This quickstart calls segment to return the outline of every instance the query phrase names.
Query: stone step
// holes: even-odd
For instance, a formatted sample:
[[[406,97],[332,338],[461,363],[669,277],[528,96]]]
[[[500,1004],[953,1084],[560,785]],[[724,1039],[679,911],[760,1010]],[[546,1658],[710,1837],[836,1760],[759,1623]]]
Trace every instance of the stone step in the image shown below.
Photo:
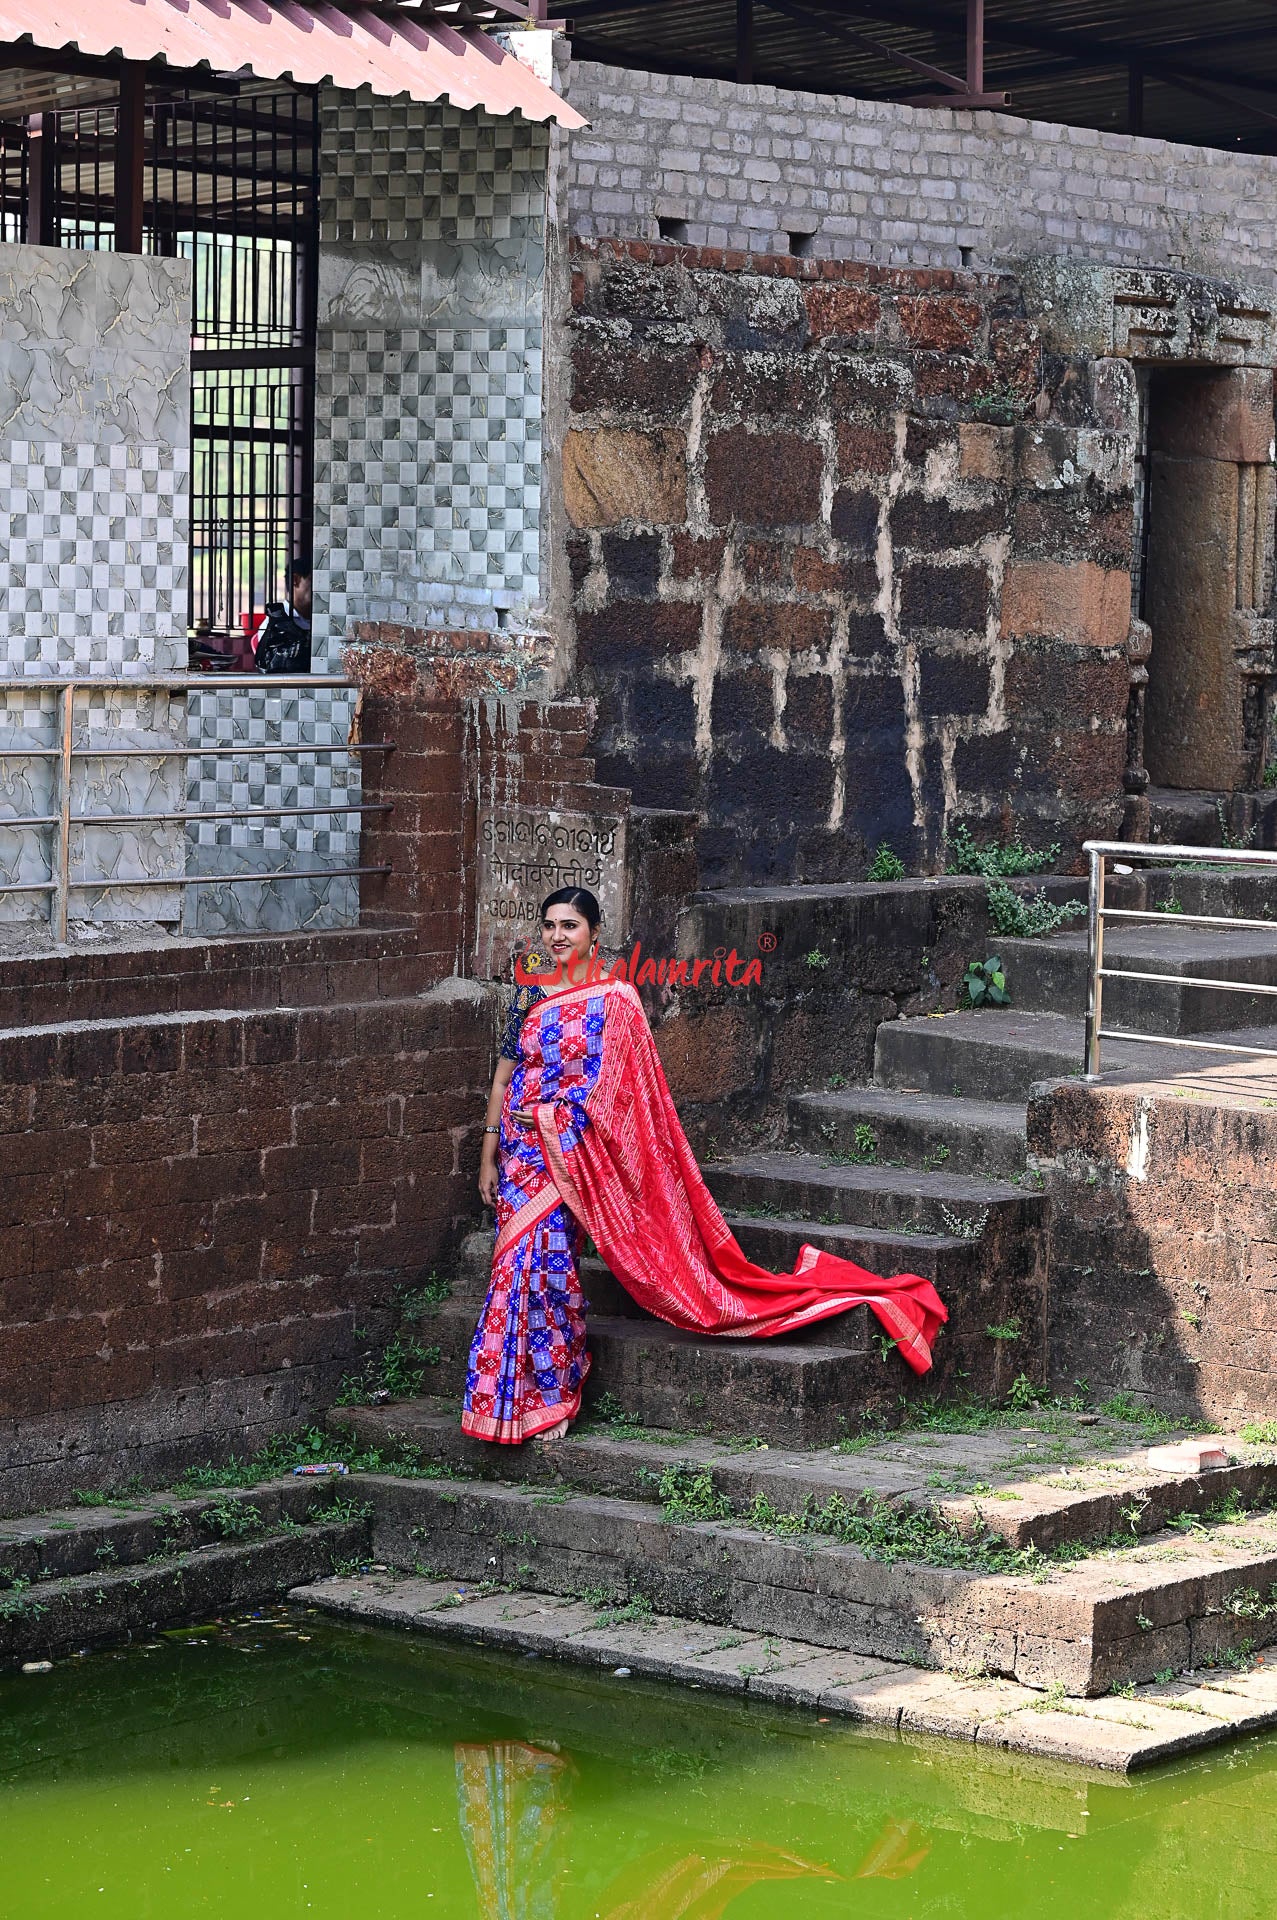
[[[1004,1369],[993,1367],[985,1327],[1018,1318],[1025,1326],[1025,1338],[1015,1370],[1037,1374],[1045,1262],[1045,1214],[1025,1226],[1015,1217],[995,1215],[976,1238],[828,1224],[730,1214],[730,1222],[746,1253],[763,1265],[787,1272],[807,1239],[874,1273],[918,1273],[933,1285],[953,1317],[942,1340],[959,1333],[964,1360],[981,1392],[992,1392]],[[585,1258],[578,1269],[591,1319],[625,1319],[656,1330],[663,1324],[642,1308],[597,1258]],[[492,1235],[477,1233],[464,1241],[452,1305],[471,1331],[488,1288],[492,1266]],[[851,1315],[835,1315],[784,1336],[792,1346],[851,1346],[859,1354],[878,1351],[872,1340],[866,1349],[867,1308],[856,1308]],[[958,1359],[937,1352],[937,1366],[947,1376]],[[422,1341],[431,1344],[436,1314],[422,1322]],[[610,1390],[596,1368],[590,1394]],[[757,1353],[759,1341],[734,1342]],[[941,1374],[932,1372],[926,1383],[933,1391]],[[874,1377],[874,1404],[879,1405],[878,1377]]]
[[[1150,787],[1147,794],[1150,811],[1150,840],[1168,845],[1223,847],[1225,827],[1235,842],[1242,841],[1258,850],[1277,848],[1277,791],[1241,793]]]
[[[238,1504],[262,1513],[260,1533],[220,1540],[158,1528],[159,1550],[141,1560],[126,1559],[139,1525],[159,1525],[159,1518],[86,1528],[73,1542],[68,1528],[68,1563],[74,1565],[98,1536],[94,1567],[33,1579],[17,1570],[34,1556],[54,1555],[48,1564],[60,1565],[59,1548],[47,1537],[60,1527],[62,1516],[49,1515],[24,1523],[21,1533],[9,1522],[0,1549],[8,1582],[0,1588],[0,1661],[54,1659],[83,1648],[121,1644],[141,1634],[204,1619],[233,1607],[255,1607],[283,1596],[300,1580],[316,1579],[365,1550],[367,1522],[361,1517],[324,1520],[327,1501],[317,1485],[290,1484],[235,1496]],[[210,1502],[171,1504],[178,1526],[196,1527],[198,1515]]]
[[[1277,1641],[1277,1616],[1266,1609],[1277,1575],[1277,1554],[1267,1516],[1211,1529],[1208,1536],[1156,1535],[1147,1544],[1066,1561],[1015,1566],[939,1564],[919,1552],[927,1536],[910,1535],[913,1558],[902,1558],[889,1530],[875,1551],[812,1531],[765,1530],[729,1519],[681,1520],[646,1503],[488,1483],[413,1481],[361,1474],[351,1478],[374,1491],[373,1550],[376,1561],[450,1579],[593,1597],[761,1634],[775,1633],[870,1657],[991,1674],[1084,1696],[1211,1663],[1227,1653]]]
[[[898,1355],[882,1356],[872,1338],[867,1308],[837,1317],[839,1344],[779,1340],[730,1340],[689,1333],[650,1318],[616,1318],[590,1312],[587,1323],[592,1367],[584,1396],[587,1408],[607,1395],[647,1427],[736,1434],[798,1446],[820,1445],[857,1430],[865,1414],[891,1415],[909,1389],[908,1368]],[[475,1316],[467,1306],[443,1308],[431,1327],[431,1338],[441,1349],[435,1377],[440,1391],[460,1400]]]
[[[820,1246],[875,1274],[917,1273],[933,1283],[951,1315],[936,1344],[934,1367],[921,1380],[883,1346],[882,1329],[867,1307],[823,1320],[778,1340],[718,1339],[680,1333],[643,1312],[596,1258],[582,1261],[581,1280],[589,1304],[588,1337],[594,1360],[586,1404],[609,1392],[646,1425],[684,1429],[697,1426],[806,1446],[858,1430],[868,1418],[895,1424],[907,1403],[953,1389],[1001,1397],[1020,1371],[1038,1379],[1045,1362],[1045,1211],[1037,1200],[995,1183],[988,1211],[969,1212],[973,1188],[956,1185],[952,1195],[967,1211],[964,1233],[937,1234],[824,1220],[729,1213],[727,1219],[747,1256],[774,1273],[791,1272],[804,1242]],[[492,1238],[476,1233],[463,1246],[456,1294],[424,1327],[423,1340],[440,1346],[440,1390],[461,1392],[470,1340],[489,1276]],[[842,1174],[847,1206],[853,1204],[863,1174],[888,1171],[837,1168],[821,1189],[829,1212]],[[797,1355],[825,1354],[823,1385]],[[1014,1340],[989,1334],[989,1327],[1016,1327]],[[759,1381],[757,1398],[747,1383]]]
[[[1178,1035],[1206,1033],[1271,1019],[1277,1004],[1274,996],[1174,985],[1174,976],[1187,976],[1277,987],[1277,926],[1272,933],[1177,927],[1175,916],[1167,914],[1164,926],[1108,927],[1105,939],[1105,966],[1171,976],[1170,983],[1111,980],[1104,983],[1103,1013],[1107,1024],[1139,1032]],[[1013,1007],[1023,1012],[1085,1011],[1088,973],[1087,941],[1084,933],[1070,932],[1039,939],[1002,939],[996,948],[1005,965]]]
[[[1035,1082],[1081,1076],[1085,1022],[1047,1013],[1027,1013],[1009,1009],[988,1009],[885,1022],[876,1029],[875,1064],[878,1081],[898,1090],[906,1086],[957,1097],[1024,1102]],[[1211,1033],[1202,1044],[1191,1046],[1127,1040],[1103,1042],[1102,1069],[1106,1077],[1162,1080],[1198,1074],[1213,1064],[1226,1064],[1230,1055],[1211,1051],[1216,1040],[1221,1046],[1277,1049],[1277,1027],[1238,1027]]]
[[[937,1270],[937,1254],[953,1253],[960,1273],[971,1264],[968,1243],[938,1236],[912,1236],[866,1228],[836,1249],[874,1272],[919,1271],[939,1287],[942,1279],[953,1291],[954,1274]],[[615,1278],[598,1256],[588,1255],[579,1262],[578,1274],[591,1318],[626,1319],[659,1326]],[[473,1326],[489,1285],[493,1241],[490,1232],[470,1234],[463,1243],[452,1301],[459,1308],[464,1304]],[[844,1344],[844,1321],[838,1316],[799,1330],[789,1338],[801,1344]],[[789,1223],[801,1238],[811,1239],[826,1230],[811,1222]],[[737,1221],[746,1239],[759,1222],[751,1217]],[[427,1328],[438,1315],[431,1313],[422,1322]]]
[[[878,1026],[875,1047],[875,1078],[884,1086],[899,1089],[907,1087],[931,1094],[987,1101],[1025,1102],[1034,1083],[1083,1073],[1083,1020],[1004,1009],[990,1009],[884,1022]],[[1126,1067],[1150,1060],[1156,1050],[1114,1043],[1106,1048],[1106,1065]]]
[[[876,1156],[847,1163],[818,1155],[782,1151],[742,1155],[704,1167],[705,1178],[721,1207],[742,1219],[784,1215],[828,1225],[867,1225],[890,1231],[953,1237],[979,1236],[992,1213],[1010,1216],[1009,1223],[1020,1226],[1040,1217],[1044,1201],[1008,1182],[948,1170],[928,1171],[877,1163]]]
[[[914,1272],[931,1281],[944,1296],[955,1297],[968,1288],[983,1262],[975,1250],[980,1237],[923,1233],[774,1216],[729,1214],[727,1218],[744,1251],[759,1263],[781,1273],[791,1269],[804,1242],[823,1246],[875,1274]],[[591,1316],[636,1320],[648,1325],[659,1325],[618,1282],[601,1260],[591,1254],[580,1261],[578,1272]],[[489,1232],[468,1235],[462,1247],[452,1305],[466,1308],[472,1327],[489,1285],[493,1240]],[[844,1344],[845,1316],[833,1316],[786,1337],[800,1344]],[[433,1324],[433,1314],[422,1325]]]
[[[177,1556],[206,1547],[219,1536],[215,1511],[225,1511],[228,1498],[257,1510],[261,1523],[249,1522],[242,1531],[247,1538],[255,1531],[309,1522],[333,1490],[307,1478],[289,1478],[254,1488],[251,1493],[217,1491],[179,1499],[168,1493],[141,1493],[19,1518],[0,1520],[0,1592],[14,1588]]]
[[[856,1087],[840,1091],[806,1093],[791,1097],[788,1108],[790,1137],[799,1145],[819,1151],[849,1153],[857,1150],[857,1129],[864,1144],[871,1138],[874,1152],[883,1163],[949,1172],[1010,1176],[1024,1172],[1026,1148],[1024,1103],[962,1099],[881,1087]]]
[[[1277,1465],[1269,1451],[1230,1441],[1232,1465],[1200,1475],[1151,1470],[1143,1438],[1131,1423],[1101,1415],[1007,1413],[994,1427],[974,1432],[911,1428],[813,1452],[751,1445],[700,1434],[652,1430],[624,1420],[579,1423],[564,1442],[501,1447],[470,1439],[459,1430],[456,1405],[432,1397],[375,1407],[335,1407],[325,1418],[338,1457],[352,1445],[383,1454],[407,1443],[428,1463],[464,1478],[492,1478],[636,1500],[658,1501],[660,1481],[674,1463],[709,1470],[714,1493],[743,1517],[761,1496],[774,1510],[793,1515],[825,1504],[834,1494],[857,1508],[874,1501],[935,1513],[969,1537],[996,1535],[1012,1549],[1035,1548],[1044,1553],[1066,1546],[1142,1538],[1165,1530],[1169,1520],[1200,1514],[1230,1498],[1254,1507],[1277,1500]]]
[[[425,1636],[537,1659],[562,1659],[592,1670],[611,1670],[612,1684],[624,1686],[627,1725],[662,1712],[670,1683],[717,1694],[744,1696],[759,1708],[801,1709],[824,1722],[838,1716],[894,1732],[921,1734],[1123,1774],[1277,1725],[1277,1698],[1262,1668],[1245,1674],[1217,1671],[1142,1688],[1128,1699],[1105,1698],[1055,1707],[1038,1691],[1010,1681],[932,1672],[776,1635],[725,1631],[697,1620],[532,1591],[493,1593],[487,1584],[440,1580],[394,1572],[371,1572],[298,1586],[289,1596],[295,1605],[356,1625]],[[971,1768],[957,1748],[953,1755],[977,1799],[981,1830],[1019,1844],[1027,1824],[1083,1837],[1085,1775],[1075,1780],[1056,1769],[1033,1783],[1029,1801],[1022,1771],[1009,1818],[1001,1798],[979,1794],[987,1770]],[[955,1782],[945,1775],[943,1751],[931,1748],[928,1800],[918,1813],[931,1826],[969,1832],[970,1817],[956,1821],[945,1797]],[[1043,1794],[1069,1811],[1043,1817]],[[598,1703],[586,1692],[583,1702],[598,1722]]]

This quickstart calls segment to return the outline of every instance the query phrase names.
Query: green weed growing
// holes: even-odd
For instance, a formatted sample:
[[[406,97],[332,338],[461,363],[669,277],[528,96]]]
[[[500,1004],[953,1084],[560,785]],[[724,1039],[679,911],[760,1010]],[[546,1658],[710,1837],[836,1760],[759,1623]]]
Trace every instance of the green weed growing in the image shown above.
[[[903,861],[887,843],[881,843],[877,849],[867,874],[868,880],[874,882],[897,882],[906,878],[906,871]]]
[[[968,828],[960,824],[948,836],[948,863],[945,871],[951,875],[969,875],[995,879],[1035,874],[1049,869],[1059,857],[1061,850],[1059,842],[1043,850],[1029,849],[1018,839],[1004,846],[977,846]]]
[[[1036,895],[1016,893],[1003,882],[989,881],[986,894],[992,930],[1001,937],[1037,938],[1052,933],[1086,912],[1085,903],[1075,900],[1057,904],[1048,899],[1043,888]]]
[[[210,1503],[199,1515],[199,1526],[218,1539],[229,1541],[246,1539],[262,1532],[266,1526],[261,1510],[249,1502],[238,1500],[226,1493]]]
[[[671,1465],[658,1478],[657,1489],[663,1513],[667,1519],[684,1523],[722,1520],[732,1517],[730,1501],[714,1489],[712,1472],[708,1467],[680,1461]]]

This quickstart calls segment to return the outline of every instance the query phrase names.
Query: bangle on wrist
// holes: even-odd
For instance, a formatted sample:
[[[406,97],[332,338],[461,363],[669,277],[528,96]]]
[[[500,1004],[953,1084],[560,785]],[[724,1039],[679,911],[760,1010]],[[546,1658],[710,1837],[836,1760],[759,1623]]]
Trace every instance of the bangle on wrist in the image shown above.
[[[483,1132],[487,1135],[499,1135],[500,1131],[500,1126],[485,1125]]]

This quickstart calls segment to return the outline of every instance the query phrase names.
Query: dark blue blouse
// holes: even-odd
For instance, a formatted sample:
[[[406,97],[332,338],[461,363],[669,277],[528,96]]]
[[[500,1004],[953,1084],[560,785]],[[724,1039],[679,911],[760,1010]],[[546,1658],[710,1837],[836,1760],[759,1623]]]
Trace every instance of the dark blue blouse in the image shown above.
[[[523,1020],[534,1005],[546,997],[544,988],[534,983],[519,984],[509,1005],[499,1057],[516,1061],[520,1059],[519,1036]],[[530,949],[522,957],[522,972],[553,971],[553,963],[537,949]]]

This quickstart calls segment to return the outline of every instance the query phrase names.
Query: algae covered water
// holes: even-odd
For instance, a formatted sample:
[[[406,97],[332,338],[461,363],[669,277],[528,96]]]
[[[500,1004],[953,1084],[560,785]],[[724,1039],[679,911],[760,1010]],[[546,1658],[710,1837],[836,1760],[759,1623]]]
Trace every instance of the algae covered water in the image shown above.
[[[64,1663],[47,1675],[0,1678],[0,1912],[6,1920],[162,1920],[193,1915],[239,1920],[757,1920],[767,1916],[979,1920],[1010,1915],[1085,1920],[1245,1920],[1277,1913],[1277,1741],[1249,1741],[1129,1782],[933,1741],[915,1741],[535,1660],[471,1653],[282,1611],[158,1638],[146,1647]]]

